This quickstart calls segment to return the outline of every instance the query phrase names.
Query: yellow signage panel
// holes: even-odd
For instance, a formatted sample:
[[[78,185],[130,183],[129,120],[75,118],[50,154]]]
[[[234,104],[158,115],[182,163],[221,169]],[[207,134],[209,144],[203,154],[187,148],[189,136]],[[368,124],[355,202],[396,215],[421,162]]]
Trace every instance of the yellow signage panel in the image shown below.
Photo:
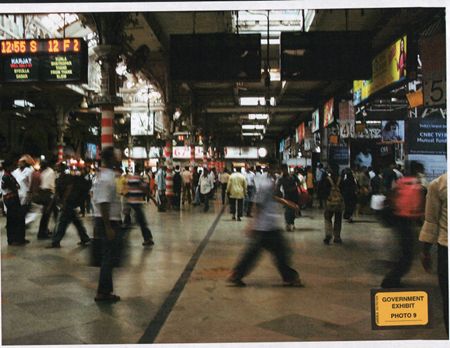
[[[427,291],[397,291],[379,290],[372,293],[373,311],[373,320],[374,328],[388,328],[397,327],[420,326],[425,326],[429,325],[429,297]]]
[[[374,93],[389,85],[406,78],[407,37],[404,36],[381,52],[372,60],[372,79],[363,81],[354,81],[353,85],[354,95],[354,104],[356,105],[367,98]]]

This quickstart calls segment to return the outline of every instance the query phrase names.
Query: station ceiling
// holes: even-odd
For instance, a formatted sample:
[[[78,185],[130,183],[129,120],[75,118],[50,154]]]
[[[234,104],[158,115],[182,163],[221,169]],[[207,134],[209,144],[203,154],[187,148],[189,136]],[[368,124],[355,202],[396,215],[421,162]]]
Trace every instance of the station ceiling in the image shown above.
[[[162,89],[172,107],[185,105],[193,100],[195,104],[193,115],[194,125],[216,138],[220,138],[220,144],[247,144],[253,139],[241,137],[241,124],[246,122],[247,114],[271,112],[270,122],[264,136],[264,142],[272,142],[289,133],[301,122],[310,120],[311,112],[332,96],[351,99],[352,81],[335,81],[329,80],[280,82],[273,73],[279,70],[280,53],[279,45],[275,44],[266,45],[263,29],[268,25],[264,20],[264,13],[260,13],[262,20],[251,22],[251,18],[243,19],[245,12],[241,11],[241,22],[236,21],[236,12],[232,11],[214,12],[150,12],[136,14],[137,22],[125,29],[134,38],[130,45],[131,52],[146,44],[150,49],[150,58],[143,72]],[[268,48],[269,63],[272,75],[269,92],[263,80],[257,82],[201,82],[181,81],[169,83],[163,79],[168,66],[170,34],[219,33],[235,32],[238,23],[241,32],[262,29],[263,39],[261,56],[263,61],[261,67],[265,65]],[[325,10],[315,11],[313,16],[307,18],[307,31],[370,31],[373,35],[372,47],[375,54],[401,36],[410,31],[424,26],[438,16],[443,14],[442,10],[431,8],[412,8],[408,9],[379,9]],[[42,111],[49,105],[53,108],[63,101],[65,108],[70,108],[79,101],[80,95],[74,91],[63,87],[31,86],[21,87],[0,88],[1,99],[33,95],[36,102],[41,104]],[[264,106],[241,106],[239,100],[243,97],[264,97],[268,92],[275,101],[275,105],[268,108]],[[297,10],[298,20],[292,10],[289,14],[289,19],[279,20],[279,25],[290,25],[292,30],[301,30],[302,20],[301,10]],[[279,14],[276,10],[269,12],[272,19],[269,26],[275,27],[275,20]],[[79,31],[85,28],[74,22],[67,30],[74,28]],[[276,39],[276,32],[270,32],[270,39]],[[79,14],[80,18],[87,18],[90,14]],[[395,97],[404,97],[404,91]]]

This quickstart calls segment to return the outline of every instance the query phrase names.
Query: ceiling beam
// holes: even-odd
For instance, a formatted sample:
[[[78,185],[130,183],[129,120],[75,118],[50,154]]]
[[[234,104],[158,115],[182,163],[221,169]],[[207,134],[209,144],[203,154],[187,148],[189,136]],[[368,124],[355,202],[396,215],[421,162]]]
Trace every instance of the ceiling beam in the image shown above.
[[[263,106],[240,106],[236,107],[207,107],[205,110],[206,113],[211,114],[225,114],[230,113],[235,114],[258,113],[267,113],[269,112],[273,114],[276,113],[285,113],[308,112],[313,111],[315,107],[309,106],[282,107],[272,107],[269,109]]]

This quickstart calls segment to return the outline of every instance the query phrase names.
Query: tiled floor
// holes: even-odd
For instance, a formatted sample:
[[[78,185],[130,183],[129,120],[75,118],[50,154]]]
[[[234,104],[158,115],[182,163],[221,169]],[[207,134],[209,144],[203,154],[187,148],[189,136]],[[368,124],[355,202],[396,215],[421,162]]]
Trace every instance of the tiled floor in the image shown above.
[[[323,219],[320,211],[316,209],[304,212],[304,216],[296,220],[296,231],[284,233],[293,249],[292,262],[306,284],[305,288],[287,288],[282,286],[280,278],[268,255],[264,254],[254,270],[245,280],[248,285],[244,288],[228,287],[225,280],[246,242],[244,231],[248,218],[241,222],[232,221],[229,214],[222,214],[215,229],[211,228],[221,209],[219,203],[208,213],[203,213],[200,207],[190,207],[180,212],[157,213],[153,206],[146,206],[151,228],[156,241],[155,247],[143,247],[139,229],[135,226],[129,235],[127,262],[114,273],[115,292],[122,297],[122,301],[111,305],[94,303],[99,268],[90,266],[89,249],[77,246],[78,238],[73,226],[69,227],[61,249],[44,249],[48,242],[36,240],[36,224],[29,229],[28,237],[32,242],[25,247],[7,247],[4,227],[5,219],[0,217],[2,262],[2,342],[7,345],[52,344],[175,343],[258,342],[285,342],[414,339],[435,340],[446,339],[442,322],[441,303],[436,275],[424,273],[417,259],[405,280],[406,286],[429,289],[432,301],[432,326],[426,329],[390,330],[371,330],[370,289],[377,288],[394,254],[391,231],[380,226],[371,215],[361,217],[353,224],[344,224],[342,236],[345,244],[325,246],[322,242]],[[87,228],[91,231],[90,218],[84,218]]]

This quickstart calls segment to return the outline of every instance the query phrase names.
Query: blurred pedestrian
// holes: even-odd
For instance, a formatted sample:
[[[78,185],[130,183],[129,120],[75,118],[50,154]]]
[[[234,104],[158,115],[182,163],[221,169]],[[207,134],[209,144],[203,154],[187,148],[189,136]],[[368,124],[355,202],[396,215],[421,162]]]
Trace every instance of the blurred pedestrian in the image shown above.
[[[227,168],[225,168],[223,173],[220,174],[220,178],[219,178],[221,185],[221,192],[222,204],[224,205],[225,203],[227,186],[230,176],[230,175]]]
[[[308,208],[312,208],[313,207],[314,195],[314,177],[313,173],[312,168],[311,166],[307,166],[306,169],[306,184],[309,197],[308,203],[307,206]]]
[[[4,172],[1,181],[1,187],[3,202],[6,208],[6,223],[7,241],[8,245],[20,246],[28,243],[29,241],[25,239],[25,216],[22,211],[22,208],[20,203],[19,194],[20,185],[12,174],[14,167],[14,161],[10,159],[6,159],[3,163]]]
[[[416,239],[414,231],[417,224],[424,216],[425,189],[421,184],[417,177],[419,167],[417,161],[411,161],[408,165],[405,177],[397,180],[392,198],[392,206],[394,218],[394,231],[399,249],[399,256],[393,267],[385,276],[381,284],[382,288],[396,288],[400,287],[401,278],[409,272],[412,263],[414,246]]]
[[[276,196],[275,185],[272,174],[262,179],[259,186],[260,190],[256,204],[255,217],[248,229],[249,240],[245,249],[233,269],[228,281],[232,285],[241,287],[246,285],[242,280],[252,269],[262,250],[265,249],[271,253],[274,257],[276,266],[286,286],[303,286],[298,273],[292,266],[289,257],[290,251],[286,241],[283,237],[280,217],[281,213],[279,208],[280,203],[294,210],[298,208],[296,204],[288,201],[280,197]]]
[[[230,175],[227,186],[227,192],[229,200],[230,207],[230,211],[233,220],[241,221],[241,217],[243,216],[243,203],[247,190],[247,181],[244,175],[240,171],[235,171]],[[237,204],[237,210],[235,209]]]
[[[26,216],[30,210],[31,206],[31,200],[32,196],[31,191],[31,186],[33,174],[34,170],[32,166],[34,164],[34,160],[28,155],[23,155],[18,161],[18,166],[12,173],[20,187],[19,188],[18,193],[21,207],[21,211],[26,221]],[[25,230],[24,235],[25,237]]]
[[[41,161],[41,171],[39,191],[38,192],[40,204],[42,205],[42,214],[40,222],[39,227],[37,238],[40,239],[46,239],[50,238],[50,232],[48,228],[50,217],[53,211],[55,213],[56,206],[55,204],[54,197],[56,185],[56,174],[48,160]]]
[[[340,187],[344,201],[344,205],[345,207],[343,216],[348,222],[353,223],[353,215],[357,202],[357,196],[358,188],[356,180],[353,175],[352,169],[348,168],[343,170],[341,174],[341,183]]]
[[[166,188],[166,166],[162,165],[160,165],[156,174],[155,180],[156,180],[157,191],[158,195],[157,197],[158,205],[158,212],[162,212],[166,211],[167,207]]]
[[[70,223],[74,224],[77,230],[80,240],[81,241],[77,244],[81,246],[86,246],[91,240],[87,233],[86,229],[76,209],[82,204],[85,197],[85,183],[83,178],[79,175],[73,175],[69,173],[63,172],[58,179],[56,183],[56,195],[57,203],[60,209],[52,239],[52,243],[47,248],[60,248],[60,244]]]
[[[121,235],[121,205],[116,183],[116,175],[114,168],[120,161],[120,152],[111,147],[108,147],[101,150],[102,165],[93,188],[94,216],[95,229],[102,240],[102,258],[97,293],[94,301],[116,302],[121,298],[113,293],[113,283],[112,274],[114,262],[118,255]]]
[[[173,177],[173,196],[172,198],[173,202],[173,206],[175,210],[180,210],[181,199],[182,185],[183,185],[182,181],[182,177],[180,173],[180,166],[176,164]]]
[[[153,237],[150,229],[148,226],[147,220],[145,214],[143,210],[143,205],[145,202],[145,193],[148,186],[142,178],[139,167],[136,167],[134,175],[130,174],[126,176],[126,186],[127,188],[125,196],[128,204],[130,208],[134,211],[136,220],[140,227],[143,239],[142,245],[154,245]]]
[[[324,180],[324,194],[326,198],[324,214],[325,226],[325,239],[322,241],[328,246],[333,236],[333,242],[338,244],[342,243],[341,235],[342,221],[342,216],[344,208],[344,200],[340,188],[341,180],[339,174],[339,168],[333,165],[330,169],[330,174]]]
[[[299,191],[300,183],[298,178],[294,175],[289,174],[289,170],[287,165],[282,165],[282,176],[278,180],[276,185],[276,189],[277,195],[289,201],[297,203],[299,200]],[[290,207],[286,205],[284,207],[285,211],[284,216],[285,217],[286,231],[292,231],[295,229],[295,225],[294,225],[296,214],[295,210]]]
[[[199,186],[201,198],[203,200],[204,206],[204,212],[207,212],[209,209],[209,200],[211,196],[213,193],[214,184],[213,180],[213,176],[209,175],[207,167],[203,168],[203,173],[200,178],[199,181]]]
[[[182,204],[183,204],[187,201],[189,205],[192,203],[192,189],[193,175],[190,170],[188,166],[186,166],[181,174],[182,178],[183,191],[182,196],[183,196],[182,200]]]
[[[421,259],[423,266],[426,271],[430,272],[432,264],[430,250],[433,245],[437,243],[438,251],[438,277],[442,298],[444,320],[447,336],[449,332],[449,319],[448,312],[449,308],[448,279],[448,225],[447,186],[447,172],[430,183],[426,198],[425,217],[425,221],[420,232],[419,239],[422,243],[422,248]]]
[[[244,176],[245,176],[247,183],[247,190],[246,195],[244,201],[244,211],[247,217],[251,217],[253,215],[251,214],[253,202],[256,189],[254,188],[256,187],[255,180],[255,173],[251,170],[250,166],[247,165]]]

